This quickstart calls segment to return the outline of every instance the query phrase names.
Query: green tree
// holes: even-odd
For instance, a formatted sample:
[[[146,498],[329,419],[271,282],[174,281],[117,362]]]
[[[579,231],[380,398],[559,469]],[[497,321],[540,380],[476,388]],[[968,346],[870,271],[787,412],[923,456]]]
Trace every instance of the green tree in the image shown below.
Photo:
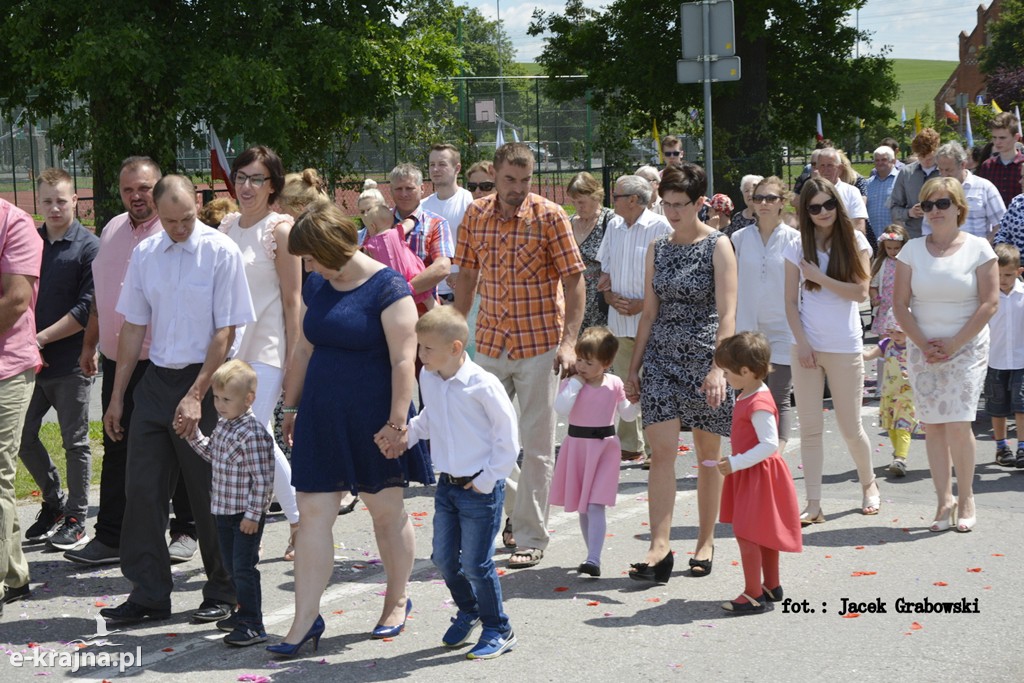
[[[871,121],[893,117],[888,105],[897,89],[890,62],[882,55],[851,56],[857,41],[865,42],[868,36],[843,22],[849,12],[864,5],[865,0],[735,0],[736,50],[742,61],[742,81],[713,85],[716,181],[734,193],[740,177],[747,172],[776,172],[781,143],[802,144],[813,134],[816,114],[822,113],[827,136],[836,139],[855,133],[858,119]],[[680,55],[679,4],[677,0],[612,0],[605,11],[589,9],[579,0],[569,0],[563,14],[535,11],[530,34],[548,36],[539,60],[548,75],[588,74],[586,81],[552,80],[548,89],[562,100],[587,94],[603,116],[600,137],[607,152],[623,148],[628,137],[648,132],[655,118],[662,133],[675,132],[662,125],[690,107],[702,108],[702,86],[676,84],[675,62]]]
[[[1017,69],[1024,61],[1024,0],[1003,0],[999,17],[988,29],[989,44],[983,48],[980,57],[980,67],[985,74],[992,74],[1001,68]]]
[[[23,0],[8,10],[0,28],[0,89],[7,96],[0,104],[6,112],[21,108],[29,121],[52,116],[59,120],[50,132],[65,148],[88,148],[100,223],[117,211],[116,174],[121,159],[132,154],[148,154],[168,169],[175,168],[178,142],[190,139],[201,148],[196,132],[206,120],[223,136],[236,136],[274,146],[291,167],[314,162],[333,175],[341,171],[347,148],[359,127],[389,114],[399,98],[407,99],[414,108],[427,109],[438,96],[452,97],[449,77],[459,70],[459,58],[454,46],[435,24],[404,30],[395,17],[411,3],[407,0],[368,2],[361,0],[262,0],[258,3],[235,3],[216,0],[86,0],[76,3]]]

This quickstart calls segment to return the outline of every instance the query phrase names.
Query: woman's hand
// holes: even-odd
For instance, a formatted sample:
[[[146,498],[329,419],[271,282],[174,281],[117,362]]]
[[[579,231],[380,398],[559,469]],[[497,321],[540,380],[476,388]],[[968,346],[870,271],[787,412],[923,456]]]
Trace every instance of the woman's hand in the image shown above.
[[[956,341],[955,337],[930,339],[925,353],[927,362],[937,362],[946,361],[953,357],[963,346]]]
[[[296,417],[296,413],[284,413],[281,427],[282,437],[286,445],[290,448],[293,446],[294,429]]]
[[[701,390],[704,395],[709,406],[713,408],[718,408],[725,399],[727,386],[723,371],[719,367],[712,366],[702,385]]]
[[[396,459],[405,452],[407,440],[407,432],[400,432],[396,430],[387,423],[374,435],[374,442],[380,449],[383,456],[388,459]]]
[[[825,279],[825,275],[818,265],[809,261],[802,259],[799,266],[802,274],[805,280],[820,284]]]
[[[796,347],[798,359],[802,368],[813,369],[817,367],[816,359],[812,347],[806,343],[797,343]]]
[[[627,399],[632,403],[637,403],[640,398],[640,391],[641,387],[639,373],[630,373],[627,378],[624,384],[624,392]]]

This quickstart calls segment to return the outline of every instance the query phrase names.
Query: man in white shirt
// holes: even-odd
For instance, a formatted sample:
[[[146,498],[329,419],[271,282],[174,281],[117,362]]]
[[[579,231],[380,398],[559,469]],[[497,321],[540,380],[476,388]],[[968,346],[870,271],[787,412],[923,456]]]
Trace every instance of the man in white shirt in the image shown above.
[[[133,585],[126,603],[100,611],[105,618],[125,624],[170,618],[173,584],[164,532],[168,519],[168,496],[180,470],[189,489],[207,581],[200,608],[191,615],[196,621],[218,621],[229,617],[236,603],[235,589],[221,558],[217,528],[210,510],[211,468],[186,442],[198,426],[208,434],[218,420],[209,390],[212,374],[227,358],[237,327],[256,320],[239,247],[223,233],[196,222],[195,186],[184,176],[168,175],[157,182],[153,195],[163,231],[148,238],[135,247],[116,309],[125,318],[118,344],[116,377],[104,421],[104,429],[115,442],[123,438],[122,418],[125,391],[139,358],[147,330],[151,327],[150,366],[136,388],[128,447],[125,512],[120,545],[122,573]]]
[[[967,215],[961,230],[992,241],[1006,209],[1003,199],[995,185],[990,181],[972,173],[966,168],[967,154],[961,145],[955,141],[941,145],[935,154],[936,162],[940,176],[955,178],[961,182],[968,207]],[[929,235],[932,231],[926,214],[922,222],[922,235]]]
[[[616,217],[609,222],[596,257],[601,264],[602,275],[598,286],[609,305],[609,328],[618,339],[619,345],[612,370],[621,377],[626,376],[634,348],[634,343],[644,299],[646,254],[648,246],[656,239],[672,232],[671,226],[663,216],[648,209],[653,189],[647,180],[637,175],[625,175],[617,179],[613,195]],[[647,450],[643,436],[641,415],[630,421],[620,420],[618,431],[624,460],[634,460]]]
[[[435,144],[430,149],[428,173],[436,191],[421,202],[422,208],[447,220],[453,244],[457,244],[458,229],[467,208],[474,200],[471,192],[458,186],[456,181],[461,168],[461,156],[457,148],[450,144]],[[438,294],[444,303],[454,302],[453,286],[457,278],[458,266],[451,265],[449,277],[438,284]]]
[[[838,150],[830,147],[819,149],[817,160],[817,171],[820,176],[834,184],[838,194],[842,198],[847,215],[853,223],[855,228],[862,233],[866,233],[866,224],[868,217],[867,207],[864,198],[856,187],[841,180],[839,176],[842,163]]]

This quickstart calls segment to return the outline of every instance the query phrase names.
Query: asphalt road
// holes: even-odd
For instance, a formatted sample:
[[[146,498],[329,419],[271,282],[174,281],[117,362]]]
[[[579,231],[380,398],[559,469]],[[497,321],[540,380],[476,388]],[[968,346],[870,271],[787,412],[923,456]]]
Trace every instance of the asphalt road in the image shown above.
[[[432,513],[432,487],[409,488],[406,503],[417,527],[417,559],[410,591],[414,607],[405,632],[388,643],[367,638],[380,612],[383,579],[365,507],[336,520],[334,574],[321,606],[328,628],[318,651],[290,661],[273,660],[260,646],[230,649],[211,626],[188,624],[188,613],[199,605],[203,573],[199,558],[175,567],[174,617],[167,621],[110,635],[79,650],[71,641],[96,633],[95,617],[102,606],[120,604],[129,588],[116,566],[89,570],[38,546],[28,548],[34,598],[8,605],[0,626],[0,681],[34,680],[40,675],[98,681],[121,676],[116,666],[86,666],[72,673],[70,655],[132,653],[142,661],[124,672],[147,680],[260,681],[473,681],[612,681],[685,679],[722,681],[783,680],[1020,681],[1024,670],[1018,647],[1024,553],[1024,473],[995,466],[986,425],[979,425],[979,463],[975,479],[979,522],[971,534],[927,532],[936,506],[922,439],[912,442],[909,475],[900,481],[884,478],[890,447],[876,424],[877,402],[868,400],[864,413],[882,489],[882,513],[870,518],[859,514],[860,494],[853,465],[828,413],[823,507],[829,521],[806,530],[804,552],[782,556],[782,581],[786,595],[806,609],[777,605],[770,613],[731,617],[718,606],[743,590],[738,548],[728,525],[719,525],[713,574],[706,578],[691,578],[683,568],[694,545],[696,520],[695,460],[691,452],[676,459],[678,493],[672,536],[677,568],[668,585],[649,588],[627,579],[628,564],[642,560],[647,542],[646,473],[637,466],[623,466],[618,505],[610,511],[602,579],[579,578],[573,569],[586,557],[575,516],[553,508],[549,524],[553,538],[541,566],[503,574],[506,606],[520,643],[515,650],[493,661],[465,661],[465,649],[446,651],[439,641],[455,608],[429,559]],[[266,626],[274,643],[286,633],[292,614],[293,566],[281,559],[289,529],[283,517],[267,523],[261,567]],[[978,614],[898,613],[898,601],[927,601],[976,605]],[[803,499],[798,439],[785,454]],[[853,617],[840,615],[845,600],[886,609]],[[18,509],[23,527],[32,521],[38,508],[28,504]],[[500,552],[497,565],[505,567],[506,553]]]

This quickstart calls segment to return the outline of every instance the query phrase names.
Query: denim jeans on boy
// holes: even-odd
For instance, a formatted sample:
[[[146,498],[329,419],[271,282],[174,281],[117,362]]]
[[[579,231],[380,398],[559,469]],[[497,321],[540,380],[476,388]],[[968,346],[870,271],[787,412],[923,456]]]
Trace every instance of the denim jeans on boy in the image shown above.
[[[261,517],[258,530],[253,534],[242,533],[239,526],[245,514],[239,513],[234,515],[216,515],[216,520],[223,562],[230,574],[235,586],[239,607],[236,618],[239,624],[250,626],[259,631],[263,631],[262,604],[260,574],[257,565],[259,558],[259,548],[264,530],[265,514]]]
[[[499,579],[493,559],[495,538],[501,526],[505,481],[497,481],[491,494],[483,494],[451,484],[443,480],[438,483],[435,496],[434,527],[432,561],[439,569],[460,612],[479,617],[484,629],[504,633],[510,630],[509,620],[502,608],[502,595]]]

